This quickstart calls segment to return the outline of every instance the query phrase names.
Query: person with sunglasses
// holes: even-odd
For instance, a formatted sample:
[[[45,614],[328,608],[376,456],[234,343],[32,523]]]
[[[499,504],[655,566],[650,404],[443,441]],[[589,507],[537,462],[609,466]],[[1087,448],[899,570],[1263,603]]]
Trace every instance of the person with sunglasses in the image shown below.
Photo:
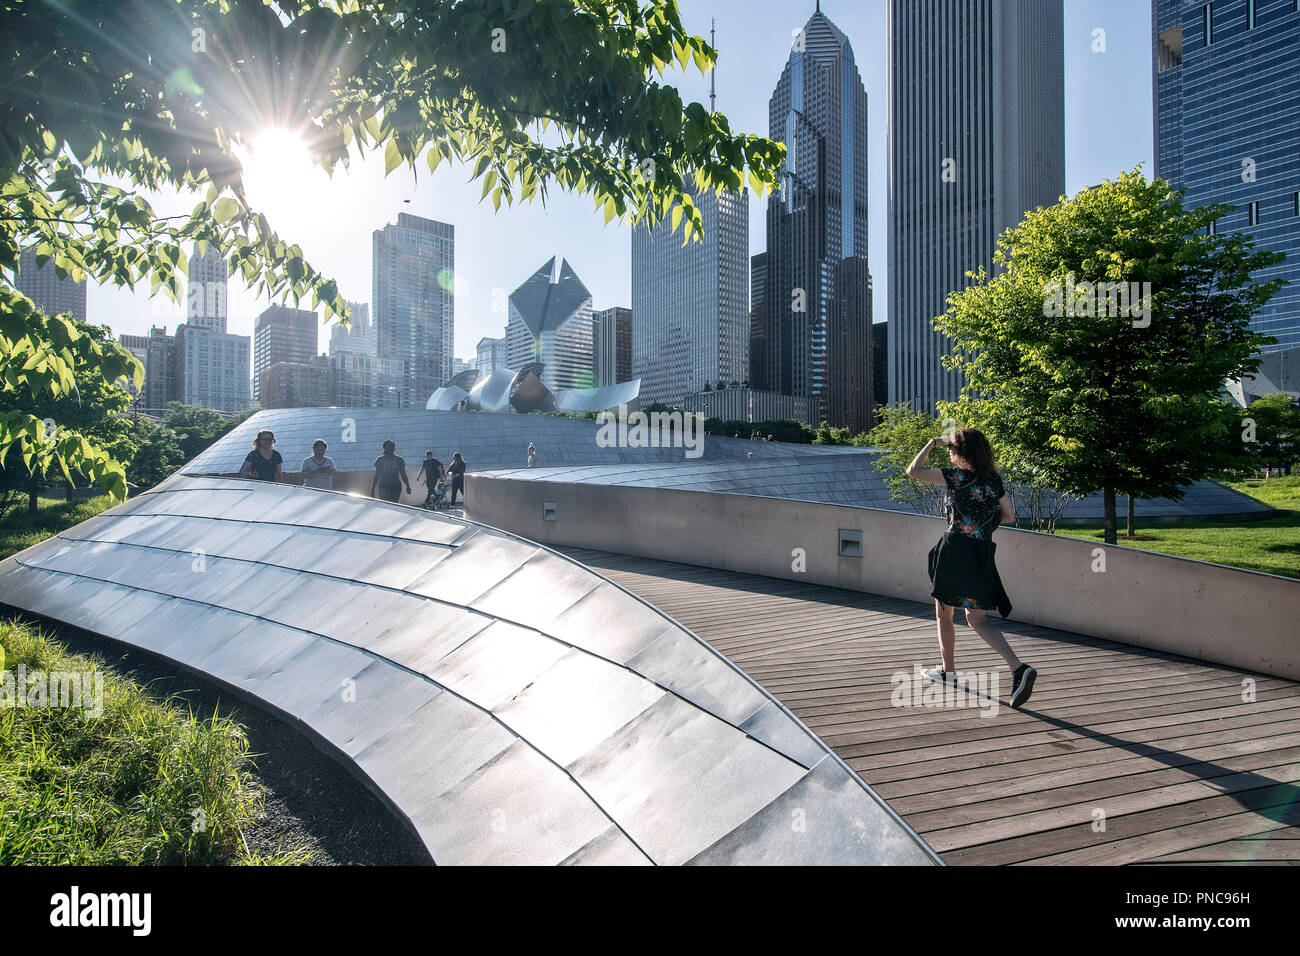
[[[270,430],[263,430],[258,432],[251,451],[246,458],[240,473],[241,476],[265,481],[278,482],[282,481],[282,457],[278,451],[274,450],[275,436]]]

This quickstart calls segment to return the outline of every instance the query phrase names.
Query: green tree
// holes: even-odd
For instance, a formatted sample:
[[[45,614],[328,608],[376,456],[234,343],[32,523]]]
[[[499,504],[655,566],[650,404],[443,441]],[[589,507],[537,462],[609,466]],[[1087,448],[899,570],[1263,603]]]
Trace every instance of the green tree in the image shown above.
[[[237,147],[268,127],[303,133],[315,160],[328,171],[371,149],[383,152],[386,171],[460,161],[494,204],[544,199],[552,186],[590,195],[606,220],[653,223],[667,219],[688,240],[702,231],[702,218],[688,191],[687,175],[697,190],[753,188],[762,194],[775,183],[785,148],[763,137],[733,133],[727,120],[658,81],[670,64],[710,71],[716,55],[705,41],[684,31],[675,0],[308,0],[172,0],[156,3],[0,4],[0,68],[0,366],[4,390],[24,396],[0,418],[0,459],[40,474],[53,463],[91,475],[116,496],[124,493],[121,465],[76,431],[49,437],[27,403],[72,390],[74,329],[39,313],[12,286],[21,248],[31,248],[62,275],[178,297],[189,244],[216,248],[254,291],[324,308],[327,319],[348,314],[334,282],[325,278],[246,201]],[[159,217],[143,193],[190,190],[197,203],[187,216]],[[135,360],[108,353],[98,357],[104,380],[143,377]]]
[[[252,407],[230,417],[212,409],[201,406],[170,402],[163,419],[163,425],[174,433],[183,456],[182,463],[191,461],[216,441],[259,410],[260,406]]]
[[[1279,468],[1287,475],[1292,474],[1292,466],[1300,456],[1300,409],[1294,399],[1283,393],[1275,393],[1257,398],[1241,415],[1245,443],[1257,469]]]
[[[939,419],[912,408],[909,403],[878,407],[879,422],[865,437],[864,444],[882,450],[875,463],[892,500],[909,505],[919,512],[936,516],[944,514],[945,489],[908,478],[906,468],[929,440],[943,434],[945,423]],[[951,461],[946,446],[936,446],[925,466],[933,468],[950,467]]]
[[[944,364],[968,377],[960,402],[940,404],[941,414],[982,428],[997,449],[1009,450],[1024,473],[1069,495],[1104,494],[1105,541],[1116,543],[1115,496],[1182,498],[1187,484],[1239,466],[1246,453],[1226,402],[1219,399],[1223,381],[1257,369],[1259,348],[1271,340],[1250,331],[1249,322],[1281,285],[1280,280],[1254,284],[1250,274],[1282,260],[1281,254],[1254,251],[1252,239],[1239,233],[1209,235],[1210,226],[1231,207],[1218,205],[1186,210],[1181,195],[1162,179],[1150,183],[1136,170],[1046,209],[1038,208],[999,238],[994,273],[968,273],[974,284],[949,296],[949,309],[934,325],[955,342]]]
[[[128,368],[131,355],[113,340],[111,330],[63,318],[42,318],[50,327],[71,330],[64,351],[71,373],[71,387],[56,390],[0,389],[0,419],[13,420],[24,418],[40,423],[39,443],[30,448],[37,454],[30,465],[17,445],[9,445],[0,457],[0,517],[15,504],[18,496],[27,493],[33,514],[36,508],[36,493],[49,484],[49,461],[39,458],[41,446],[68,447],[71,441],[83,462],[88,455],[101,462],[129,461],[133,448],[129,438],[130,422],[124,413],[132,403],[126,390],[106,377],[105,368]],[[107,490],[125,485],[120,466],[94,475]],[[94,473],[93,462],[84,470],[78,467],[64,472],[63,478],[72,485],[74,473]]]
[[[147,417],[141,417],[132,423],[130,438],[136,452],[126,470],[128,479],[141,488],[148,488],[157,484],[175,472],[187,460],[178,435],[170,428]]]
[[[868,445],[867,433],[851,433],[847,427],[830,426],[827,421],[823,420],[815,431],[811,444],[838,445]]]

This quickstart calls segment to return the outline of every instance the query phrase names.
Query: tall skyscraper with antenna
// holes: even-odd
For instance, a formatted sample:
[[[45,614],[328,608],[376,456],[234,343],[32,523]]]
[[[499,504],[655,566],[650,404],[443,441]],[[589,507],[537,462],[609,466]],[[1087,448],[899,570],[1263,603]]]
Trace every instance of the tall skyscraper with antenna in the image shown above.
[[[697,191],[690,176],[686,185],[704,221],[702,239],[683,246],[681,228],[674,234],[668,221],[650,229],[640,225],[633,230],[631,241],[632,376],[641,380],[640,400],[643,406],[654,403],[681,404],[687,395],[721,383],[741,382],[748,377],[749,321],[749,265],[748,192],[744,189],[734,192]],[[711,109],[716,101],[716,88],[711,76],[710,87]],[[711,45],[717,42],[711,30]]]

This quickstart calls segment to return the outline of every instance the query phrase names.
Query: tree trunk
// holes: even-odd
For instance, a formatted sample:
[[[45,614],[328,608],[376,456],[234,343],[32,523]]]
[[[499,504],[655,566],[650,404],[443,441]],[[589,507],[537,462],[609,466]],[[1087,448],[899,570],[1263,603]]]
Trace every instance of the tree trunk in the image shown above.
[[[1135,535],[1135,509],[1133,495],[1127,495],[1127,524],[1126,535],[1128,539],[1133,539]]]
[[[1117,544],[1116,494],[1112,487],[1103,488],[1104,503],[1104,539],[1105,543],[1113,545]]]
[[[38,514],[38,492],[35,488],[29,491],[28,500],[28,515],[34,517]]]

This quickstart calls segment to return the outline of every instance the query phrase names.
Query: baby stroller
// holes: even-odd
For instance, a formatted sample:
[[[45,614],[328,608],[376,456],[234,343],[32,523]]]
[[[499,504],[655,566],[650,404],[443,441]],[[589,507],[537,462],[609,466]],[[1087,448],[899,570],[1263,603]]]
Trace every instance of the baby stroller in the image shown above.
[[[449,506],[445,500],[447,489],[447,482],[445,476],[439,479],[429,493],[424,504],[424,507],[432,510],[447,509]]]

